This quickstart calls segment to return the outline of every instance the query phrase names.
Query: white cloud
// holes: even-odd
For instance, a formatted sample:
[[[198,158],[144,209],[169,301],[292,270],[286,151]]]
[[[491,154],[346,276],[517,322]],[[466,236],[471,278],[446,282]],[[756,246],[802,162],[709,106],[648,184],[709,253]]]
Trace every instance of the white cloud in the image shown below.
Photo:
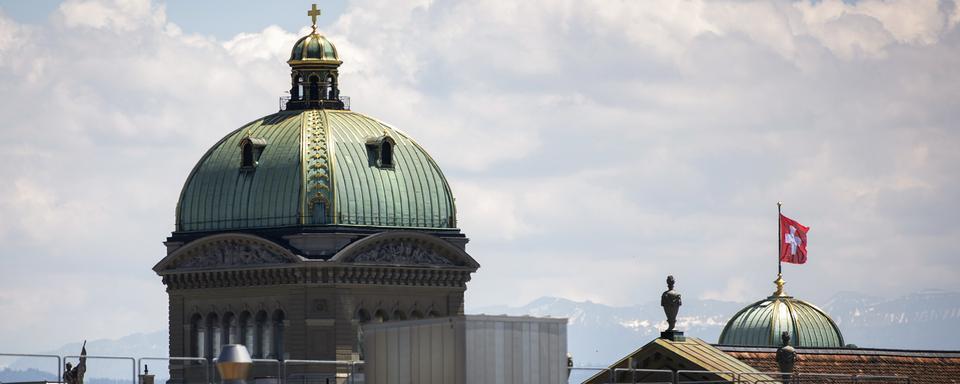
[[[85,27],[100,29],[106,29],[118,32],[126,32],[145,27],[149,28],[163,25],[165,18],[165,12],[163,6],[152,4],[148,1],[136,0],[67,0],[60,5],[59,12],[66,26],[70,28]]]

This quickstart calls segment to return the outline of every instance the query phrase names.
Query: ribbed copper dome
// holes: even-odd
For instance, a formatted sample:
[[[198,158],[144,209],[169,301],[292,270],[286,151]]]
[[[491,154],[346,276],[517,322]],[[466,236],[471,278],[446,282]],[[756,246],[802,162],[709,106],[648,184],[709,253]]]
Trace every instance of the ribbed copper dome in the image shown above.
[[[294,45],[288,62],[290,65],[303,63],[318,62],[329,64],[338,64],[342,63],[339,57],[335,46],[323,36],[315,32],[299,39]]]
[[[724,345],[779,347],[781,343],[781,332],[788,331],[791,337],[791,345],[795,347],[844,347],[843,337],[836,323],[821,309],[807,302],[784,294],[782,289],[783,281],[778,278],[778,290],[772,296],[749,305],[734,315],[726,325],[719,338],[719,344]]]

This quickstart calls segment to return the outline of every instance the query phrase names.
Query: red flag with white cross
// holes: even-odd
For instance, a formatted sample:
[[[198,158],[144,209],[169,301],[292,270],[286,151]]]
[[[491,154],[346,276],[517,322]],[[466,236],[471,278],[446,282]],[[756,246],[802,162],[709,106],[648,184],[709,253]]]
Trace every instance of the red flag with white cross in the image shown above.
[[[780,247],[780,261],[789,263],[800,264],[804,264],[807,259],[807,234],[809,227],[804,226],[796,221],[780,214],[780,230],[781,236]]]

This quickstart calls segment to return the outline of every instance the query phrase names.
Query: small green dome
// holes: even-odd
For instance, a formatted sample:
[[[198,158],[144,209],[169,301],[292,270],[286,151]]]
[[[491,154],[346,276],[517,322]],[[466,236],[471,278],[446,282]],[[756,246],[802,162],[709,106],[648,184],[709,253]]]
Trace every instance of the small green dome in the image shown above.
[[[451,190],[440,169],[426,151],[405,134],[377,120],[352,111],[311,109],[279,112],[259,119],[227,135],[202,157],[186,180],[177,208],[177,232],[229,230],[302,226],[353,226],[421,228],[456,228],[456,213]]]
[[[772,296],[754,303],[741,310],[728,321],[719,338],[719,344],[724,345],[775,347],[781,346],[781,333],[786,330],[790,335],[790,345],[797,347],[844,347],[843,337],[836,323],[822,310],[808,302],[784,295],[781,288]]]
[[[294,45],[288,63],[292,65],[295,64],[315,62],[319,62],[331,64],[339,64],[341,63],[335,46],[323,36],[315,32],[299,39]]]

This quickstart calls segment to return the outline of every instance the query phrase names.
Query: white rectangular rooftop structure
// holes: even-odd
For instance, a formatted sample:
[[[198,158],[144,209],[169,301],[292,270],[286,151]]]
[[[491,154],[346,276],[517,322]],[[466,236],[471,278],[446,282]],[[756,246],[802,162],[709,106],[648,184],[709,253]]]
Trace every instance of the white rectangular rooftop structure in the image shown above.
[[[506,384],[534,383],[553,384],[567,382],[567,319],[478,315],[464,315],[451,317],[369,324],[363,326],[363,339],[366,383],[375,384],[415,383],[424,384]]]

